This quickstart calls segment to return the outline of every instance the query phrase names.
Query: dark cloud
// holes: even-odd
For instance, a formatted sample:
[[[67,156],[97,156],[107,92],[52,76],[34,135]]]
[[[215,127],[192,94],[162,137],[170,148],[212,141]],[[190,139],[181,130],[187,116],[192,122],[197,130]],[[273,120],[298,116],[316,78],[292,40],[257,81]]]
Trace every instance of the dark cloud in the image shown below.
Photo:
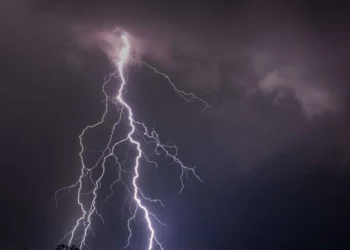
[[[33,1],[13,0],[0,2],[1,63],[4,75],[2,105],[5,149],[8,177],[3,177],[4,189],[19,193],[25,187],[31,186],[39,195],[23,192],[24,196],[38,203],[41,210],[47,211],[47,204],[55,189],[78,172],[71,152],[78,152],[76,137],[84,125],[97,119],[100,111],[95,104],[100,102],[100,83],[104,75],[114,69],[110,60],[118,40],[113,34],[116,27],[124,29],[133,37],[134,57],[146,60],[168,74],[180,88],[194,92],[211,104],[212,108],[200,115],[200,104],[188,105],[172,93],[161,99],[158,90],[166,92],[164,79],[144,72],[135,65],[130,69],[130,79],[134,80],[140,92],[130,87],[140,101],[134,104],[139,116],[152,124],[158,124],[165,139],[172,139],[182,147],[185,158],[197,163],[206,180],[211,184],[219,179],[228,194],[233,187],[239,189],[239,184],[231,184],[237,169],[263,174],[266,165],[272,167],[268,174],[284,170],[284,163],[289,166],[284,178],[288,179],[288,173],[320,164],[332,169],[347,166],[349,161],[348,78],[349,53],[346,14],[341,7],[297,1],[284,2],[274,1],[229,1],[220,4],[213,1],[174,1],[170,3],[155,1],[95,1],[89,0]],[[69,226],[75,211],[68,215],[62,215],[62,227],[53,233],[51,244]],[[12,162],[20,148],[33,171],[18,171],[25,164]],[[11,178],[23,184],[18,186],[11,182]],[[161,106],[154,99],[167,103]],[[162,111],[160,106],[167,107],[168,112]],[[42,180],[41,174],[47,176],[47,180]],[[49,187],[43,191],[42,185]]]
[[[265,94],[270,95],[274,94],[274,98],[273,102],[278,105],[283,105],[283,99],[290,97],[292,97],[299,102],[302,110],[308,118],[313,118],[314,116],[321,115],[324,113],[336,111],[336,97],[333,97],[332,94],[318,86],[309,82],[304,81],[302,77],[293,69],[286,69],[282,69],[269,72],[266,77],[261,80],[258,84],[260,90]]]
[[[293,112],[294,122],[285,124],[284,132],[294,137],[295,131],[302,131],[305,121],[312,122],[316,119],[334,119],[346,113],[346,89],[344,81],[346,72],[339,71],[339,52],[347,37],[339,31],[343,27],[337,23],[337,32],[329,25],[329,33],[324,32],[324,25],[315,18],[311,19],[307,4],[298,3],[280,4],[275,1],[264,4],[249,2],[226,3],[219,5],[209,2],[198,2],[165,4],[156,1],[131,3],[114,1],[17,1],[2,3],[2,30],[5,38],[1,42],[7,57],[17,61],[22,57],[33,67],[65,67],[72,71],[84,71],[97,50],[101,50],[111,57],[118,41],[113,33],[116,27],[127,30],[133,37],[134,56],[148,60],[174,78],[179,86],[187,89],[196,88],[198,93],[212,103],[213,108],[207,114],[215,132],[222,123],[226,123],[228,134],[236,123],[242,124],[260,138],[268,149],[274,140],[263,139],[268,131],[276,131],[281,124],[276,124],[275,119],[284,119],[285,113]],[[289,144],[289,136],[274,136],[279,143],[277,147]],[[318,9],[313,9],[313,15],[323,14],[327,7],[320,5]],[[255,143],[248,142],[247,152],[255,152]],[[262,111],[258,100],[264,100],[267,111]],[[335,48],[334,41],[342,40],[342,44]],[[265,112],[272,113],[268,116],[261,115]],[[329,38],[330,33],[335,40]],[[340,52],[347,54],[346,50]]]

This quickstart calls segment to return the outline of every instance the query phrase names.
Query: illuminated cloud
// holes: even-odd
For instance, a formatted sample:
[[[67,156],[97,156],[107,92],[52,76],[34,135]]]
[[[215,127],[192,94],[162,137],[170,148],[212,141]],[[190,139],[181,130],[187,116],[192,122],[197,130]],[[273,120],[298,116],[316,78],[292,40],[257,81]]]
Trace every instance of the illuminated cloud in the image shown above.
[[[335,112],[337,107],[334,96],[329,91],[317,84],[304,80],[296,70],[291,68],[285,68],[278,70],[274,70],[270,72],[258,83],[258,87],[262,93],[268,96],[273,96],[273,102],[281,106],[286,98],[293,98],[299,103],[303,112],[307,118],[312,118],[326,113]]]

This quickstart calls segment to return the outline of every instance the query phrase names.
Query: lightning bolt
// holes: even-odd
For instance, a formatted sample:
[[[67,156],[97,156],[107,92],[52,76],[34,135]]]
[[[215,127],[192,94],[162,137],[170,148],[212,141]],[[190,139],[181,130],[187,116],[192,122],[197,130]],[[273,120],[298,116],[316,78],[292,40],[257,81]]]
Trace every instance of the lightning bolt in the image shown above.
[[[94,232],[92,225],[92,217],[95,215],[104,222],[103,216],[99,213],[97,205],[99,195],[99,191],[102,186],[102,182],[106,172],[106,162],[111,158],[114,160],[118,170],[118,176],[114,182],[110,185],[110,194],[105,199],[105,203],[113,193],[113,186],[118,183],[121,183],[127,191],[128,195],[124,201],[130,199],[129,209],[131,213],[131,217],[127,220],[127,226],[129,235],[126,241],[125,248],[130,247],[133,234],[131,224],[138,214],[142,215],[148,231],[148,237],[147,250],[153,250],[157,245],[159,249],[164,250],[163,246],[157,237],[155,223],[165,225],[150,209],[146,204],[153,203],[164,206],[161,200],[147,197],[138,184],[140,176],[140,162],[142,158],[148,163],[158,166],[157,162],[153,161],[150,157],[162,154],[173,163],[178,165],[181,171],[179,179],[181,185],[178,195],[182,192],[185,186],[184,181],[186,180],[190,181],[190,175],[201,182],[202,180],[195,170],[195,167],[187,167],[178,157],[178,150],[177,146],[166,143],[162,143],[157,132],[153,129],[150,130],[145,124],[136,120],[131,105],[123,98],[126,91],[127,83],[125,71],[126,65],[131,61],[131,46],[128,34],[124,33],[120,37],[121,43],[121,47],[115,62],[116,67],[116,71],[106,76],[102,88],[105,97],[104,101],[105,105],[105,109],[100,121],[84,128],[79,136],[79,140],[81,149],[79,154],[81,165],[81,172],[76,182],[69,186],[64,187],[56,191],[55,195],[56,207],[58,206],[57,197],[61,191],[77,188],[77,202],[81,211],[81,215],[75,223],[72,229],[64,236],[60,242],[62,242],[68,239],[68,246],[77,242],[81,249],[88,247],[86,242],[89,234]],[[119,112],[119,116],[114,123],[110,131],[108,141],[104,149],[100,150],[90,149],[84,146],[84,139],[87,131],[95,129],[106,122],[106,118],[109,112],[109,103],[112,102]],[[168,76],[146,62],[142,61],[138,64],[148,68],[165,78],[172,87],[176,94],[188,102],[196,100],[204,104],[203,112],[209,107],[208,103],[191,93],[187,93],[178,89]],[[116,153],[117,147],[123,144],[127,144],[137,150],[133,160],[132,170],[128,171],[124,169],[125,160],[121,162]],[[106,89],[107,84],[114,78],[119,78],[120,85],[115,96],[109,96]],[[84,156],[85,152],[94,153],[101,153],[94,165],[89,167],[85,161]],[[128,127],[128,133],[118,140],[115,139],[117,128],[121,123]],[[153,149],[153,153],[147,155],[143,150],[143,146],[150,147]],[[91,200],[87,205],[82,196],[90,195]],[[124,178],[129,175],[133,176],[129,185]],[[89,185],[93,186],[87,192],[83,192],[84,187]],[[99,171],[96,177],[96,171]]]

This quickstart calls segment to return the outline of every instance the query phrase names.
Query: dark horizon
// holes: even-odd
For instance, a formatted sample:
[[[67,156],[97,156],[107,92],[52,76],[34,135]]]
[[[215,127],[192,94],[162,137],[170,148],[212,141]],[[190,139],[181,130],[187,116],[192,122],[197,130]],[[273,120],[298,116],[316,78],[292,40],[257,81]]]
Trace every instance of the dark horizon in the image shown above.
[[[63,245],[65,244],[61,244],[57,246],[56,249],[57,250],[80,250],[80,249],[75,247],[73,244],[73,246]],[[8,250],[10,249],[1,248],[1,250]],[[24,248],[24,250],[29,250],[28,248]]]

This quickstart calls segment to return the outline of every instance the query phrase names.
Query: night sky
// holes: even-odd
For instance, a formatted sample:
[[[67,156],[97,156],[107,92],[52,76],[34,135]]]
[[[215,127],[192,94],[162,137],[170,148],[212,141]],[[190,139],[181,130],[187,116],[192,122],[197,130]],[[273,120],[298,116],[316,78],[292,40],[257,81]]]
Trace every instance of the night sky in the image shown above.
[[[187,103],[172,91],[171,86],[161,77],[137,65],[128,65],[128,88],[127,99],[134,109],[136,117],[151,127],[155,125],[163,141],[173,141],[180,149],[180,159],[192,166],[196,166],[204,182],[187,183],[182,195],[176,195],[180,187],[178,170],[161,159],[158,171],[147,165],[142,185],[148,193],[163,199],[165,207],[156,209],[158,215],[167,224],[166,228],[156,226],[166,250],[188,250],[325,249],[350,249],[350,129],[349,88],[350,42],[348,8],[334,3],[325,4],[308,1],[248,1],[171,1],[63,0],[5,0],[0,2],[0,55],[1,89],[0,155],[1,163],[0,186],[0,247],[7,249],[52,250],[75,222],[80,211],[75,203],[76,193],[74,189],[59,196],[59,207],[55,209],[54,194],[57,189],[74,182],[80,171],[78,136],[86,125],[97,121],[103,111],[101,86],[105,75],[115,70],[106,54],[94,40],[94,35],[120,26],[134,37],[134,56],[145,60],[168,74],[179,88],[194,93],[208,102],[212,107],[201,114],[201,102]],[[94,219],[95,236],[89,238],[89,246],[95,250],[123,249],[127,235],[126,222],[128,208],[121,209],[125,194],[120,186],[116,186],[115,195],[99,208],[107,223]],[[143,221],[139,220],[131,249],[144,249]],[[100,142],[98,134],[91,141]]]

